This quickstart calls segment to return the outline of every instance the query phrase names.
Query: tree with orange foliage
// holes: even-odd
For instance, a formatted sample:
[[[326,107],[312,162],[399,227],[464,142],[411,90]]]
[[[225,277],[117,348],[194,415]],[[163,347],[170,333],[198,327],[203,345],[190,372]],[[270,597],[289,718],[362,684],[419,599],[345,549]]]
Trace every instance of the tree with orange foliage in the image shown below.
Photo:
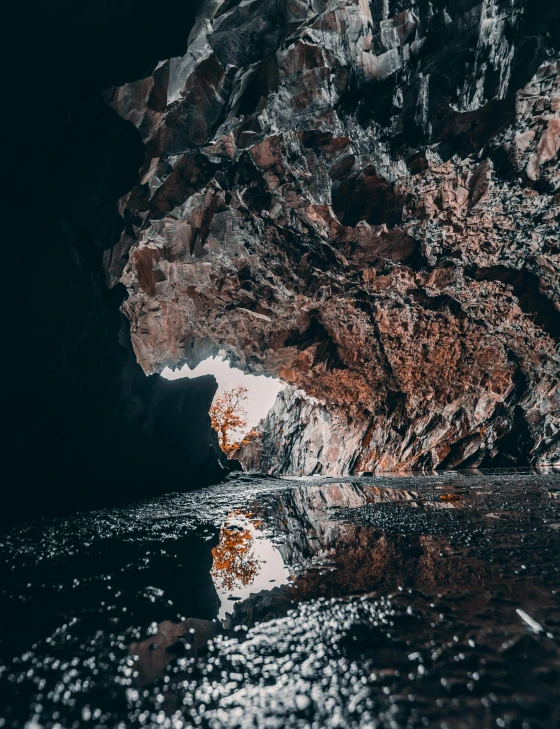
[[[224,391],[216,396],[210,409],[210,413],[212,426],[218,434],[219,443],[221,448],[227,455],[237,448],[239,444],[230,442],[232,433],[247,426],[246,413],[243,403],[247,400],[248,389],[242,384],[237,387]]]

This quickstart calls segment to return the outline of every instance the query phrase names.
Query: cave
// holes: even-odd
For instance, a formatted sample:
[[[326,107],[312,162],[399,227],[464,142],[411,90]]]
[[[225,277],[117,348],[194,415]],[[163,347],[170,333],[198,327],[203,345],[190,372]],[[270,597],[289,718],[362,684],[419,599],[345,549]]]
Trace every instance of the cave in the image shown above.
[[[8,153],[11,180],[5,201],[6,240],[14,241],[17,274],[8,276],[17,305],[13,325],[18,386],[8,388],[8,453],[16,490],[10,515],[67,504],[70,508],[174,488],[187,489],[221,480],[229,471],[206,416],[216,389],[211,378],[170,382],[159,376],[165,367],[191,366],[222,351],[244,372],[279,377],[287,386],[245,463],[275,473],[356,473],[498,460],[513,427],[526,433],[517,463],[550,463],[558,459],[558,219],[557,36],[558,9],[544,6],[500,19],[497,46],[482,38],[473,57],[477,19],[436,5],[429,20],[391,4],[388,20],[377,6],[365,15],[348,9],[340,28],[328,10],[303,3],[281,9],[265,2],[253,17],[245,3],[169,5],[155,12],[149,2],[53,9],[39,2],[28,29],[22,9],[10,8],[11,44],[27,28],[25,52],[9,81],[33,77],[33,92],[7,94],[18,102]],[[355,21],[372,38],[370,51],[343,41]],[[316,39],[323,33],[336,51],[326,51]]]
[[[542,0],[250,0],[13,2],[5,8],[5,192],[2,197],[11,363],[5,378],[5,472],[0,527],[0,729],[307,727],[331,729],[555,729],[559,726],[560,510],[560,4]]]

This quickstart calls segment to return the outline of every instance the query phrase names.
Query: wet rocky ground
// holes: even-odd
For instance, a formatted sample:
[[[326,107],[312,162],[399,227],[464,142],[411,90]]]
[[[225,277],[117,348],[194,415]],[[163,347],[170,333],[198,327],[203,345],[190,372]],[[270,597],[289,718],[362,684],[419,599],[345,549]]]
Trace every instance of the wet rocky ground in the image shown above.
[[[186,494],[174,494],[122,508],[21,524],[0,535],[2,579],[0,599],[0,727],[128,727],[158,725],[175,729],[186,727],[336,727],[478,729],[497,727],[541,729],[560,726],[560,473],[550,469],[539,472],[450,472],[402,477],[288,480],[238,474],[219,486]]]

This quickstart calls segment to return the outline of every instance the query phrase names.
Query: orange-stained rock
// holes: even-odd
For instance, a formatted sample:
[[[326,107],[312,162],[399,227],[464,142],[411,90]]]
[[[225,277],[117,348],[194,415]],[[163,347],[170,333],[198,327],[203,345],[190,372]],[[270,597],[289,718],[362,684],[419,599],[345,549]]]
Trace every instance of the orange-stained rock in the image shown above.
[[[232,363],[250,372],[275,375],[291,383],[260,430],[261,455],[253,438],[245,463],[276,472],[327,473],[485,463],[546,462],[559,458],[560,292],[560,199],[558,90],[560,63],[544,51],[528,70],[514,64],[524,26],[519,14],[492,13],[485,3],[474,3],[466,16],[460,3],[403,9],[398,3],[333,2],[262,3],[231,5],[199,22],[185,57],[160,66],[153,77],[115,90],[112,107],[139,127],[147,147],[141,182],[123,200],[122,211],[129,224],[108,269],[109,281],[121,280],[129,292],[124,310],[138,360],[147,373],[187,362],[190,366],[224,349]],[[151,110],[148,99],[167,84],[167,104]]]

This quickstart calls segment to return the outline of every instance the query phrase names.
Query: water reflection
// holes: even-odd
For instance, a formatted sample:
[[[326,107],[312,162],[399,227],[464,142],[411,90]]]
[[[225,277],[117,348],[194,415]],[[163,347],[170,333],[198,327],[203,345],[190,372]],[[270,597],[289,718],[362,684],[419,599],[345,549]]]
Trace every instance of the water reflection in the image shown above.
[[[20,543],[3,588],[1,690],[6,728],[17,729],[29,720],[41,726],[164,726],[170,728],[260,726],[376,727],[380,729],[465,728],[554,729],[560,724],[560,572],[557,561],[560,548],[560,480],[556,474],[475,473],[409,478],[322,480],[256,484],[240,477],[214,490],[170,498],[153,512],[100,515],[88,525],[82,520],[29,536],[7,535],[3,544]],[[71,545],[80,532],[80,549]]]
[[[221,602],[219,618],[223,620],[232,609],[232,603],[243,600],[252,594],[271,588],[271,583],[284,584],[290,580],[291,576],[277,548],[261,529],[261,521],[249,512],[237,510],[230,513],[220,529],[218,545],[212,550],[213,562],[211,573],[217,593]]]
[[[250,626],[285,615],[296,604],[304,601],[410,589],[442,593],[477,593],[477,605],[492,591],[520,598],[525,588],[511,578],[511,570],[496,564],[502,562],[501,553],[486,560],[484,550],[471,550],[481,532],[481,521],[507,519],[507,513],[502,507],[498,514],[488,510],[495,501],[492,488],[484,478],[468,488],[465,480],[449,480],[438,475],[419,490],[372,485],[363,480],[304,484],[282,491],[254,504],[250,514],[231,514],[220,531],[220,544],[214,550],[215,563],[212,572],[217,590],[222,600],[221,618],[228,616],[225,627]],[[493,535],[495,549],[503,538],[509,543],[512,536],[509,529]],[[533,494],[539,500],[557,493],[546,490]],[[542,597],[542,590],[532,587],[536,598]],[[256,567],[243,570],[244,560]],[[233,608],[224,601],[235,599]],[[237,592],[226,597],[237,586]]]
[[[237,587],[251,586],[260,572],[264,560],[256,556],[254,541],[259,522],[249,514],[237,511],[229,515],[227,520],[220,529],[218,545],[212,550],[213,564],[211,572],[216,588],[223,592],[230,592]]]
[[[410,489],[373,486],[362,481],[342,481],[299,486],[271,497],[265,504],[256,504],[252,519],[260,528],[264,524],[275,537],[274,563],[267,558],[268,538],[256,543],[251,541],[251,558],[259,564],[260,584],[256,584],[252,577],[244,583],[251,588],[249,598],[236,603],[226,626],[247,625],[282,616],[296,603],[312,599],[341,597],[397,588],[437,589],[450,588],[463,589],[488,576],[490,570],[479,560],[472,560],[468,567],[457,570],[452,553],[447,540],[430,535],[415,534],[411,535],[393,534],[369,525],[347,523],[348,510],[358,512],[368,506],[398,504],[415,510],[461,509],[464,493],[453,484],[437,481],[433,485],[433,493],[421,497],[419,493]],[[265,581],[268,576],[279,573],[284,575],[272,591]],[[229,544],[227,524],[220,536],[220,543]],[[249,543],[249,532],[246,528],[243,544]],[[220,595],[220,585],[215,576],[215,583]],[[278,570],[278,555],[283,560]],[[242,541],[237,535],[234,545]],[[220,553],[220,546],[213,551]]]

